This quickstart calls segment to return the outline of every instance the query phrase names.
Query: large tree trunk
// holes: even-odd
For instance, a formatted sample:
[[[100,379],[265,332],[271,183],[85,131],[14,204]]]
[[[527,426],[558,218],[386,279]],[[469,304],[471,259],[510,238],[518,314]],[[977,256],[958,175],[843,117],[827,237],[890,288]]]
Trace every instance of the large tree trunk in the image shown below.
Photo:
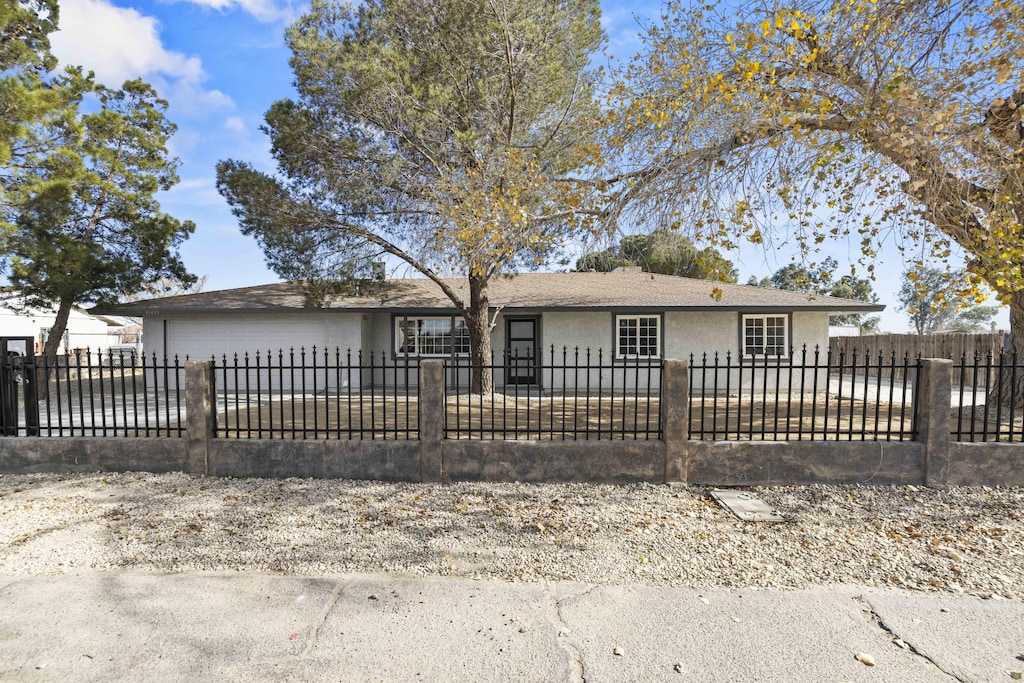
[[[47,364],[52,366],[56,361],[56,357],[66,329],[70,313],[73,306],[73,301],[61,301],[57,313],[54,323],[49,332],[48,337],[42,350],[42,355],[47,359]]]
[[[59,305],[54,323],[49,332],[41,353],[42,359],[36,361],[36,377],[37,396],[38,400],[47,400],[49,396],[49,377],[55,370],[57,362],[57,354],[65,332],[71,310],[73,306],[74,301],[61,301]]]
[[[490,324],[488,289],[488,277],[469,275],[470,295],[469,307],[465,312],[465,320],[470,337],[471,377],[471,391],[476,394],[485,394],[491,392],[493,385],[492,371],[490,367],[491,359]]]

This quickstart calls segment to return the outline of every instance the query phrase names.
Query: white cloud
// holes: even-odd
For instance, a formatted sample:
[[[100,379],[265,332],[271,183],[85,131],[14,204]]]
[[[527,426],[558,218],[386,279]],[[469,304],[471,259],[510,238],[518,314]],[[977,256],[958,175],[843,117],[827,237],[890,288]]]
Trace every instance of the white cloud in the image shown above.
[[[129,78],[142,78],[152,83],[163,96],[174,103],[199,110],[233,105],[231,99],[220,91],[203,89],[202,83],[206,77],[200,58],[164,49],[159,34],[159,24],[155,18],[141,14],[136,9],[116,7],[103,0],[65,0],[61,3],[60,30],[51,37],[52,50],[63,65],[79,65],[95,73],[98,81],[114,88]]]
[[[224,127],[227,130],[238,135],[245,135],[248,131],[247,127],[243,119],[239,116],[230,116],[225,120]]]
[[[291,0],[280,2],[273,0],[186,0],[195,4],[220,11],[230,11],[238,9],[252,15],[257,19],[264,22],[272,22],[279,21],[292,22],[298,15],[298,8],[300,4]]]
[[[216,188],[216,178],[212,176],[182,179],[177,185],[162,194],[161,203],[165,209],[178,205],[191,208],[198,206],[221,206],[225,203]]]
[[[204,90],[200,83],[181,79],[174,81],[167,81],[158,77],[151,81],[154,86],[164,99],[168,100],[176,113],[180,112],[192,117],[201,118],[213,111],[219,109],[230,109],[234,107],[234,102],[228,95],[218,90]]]

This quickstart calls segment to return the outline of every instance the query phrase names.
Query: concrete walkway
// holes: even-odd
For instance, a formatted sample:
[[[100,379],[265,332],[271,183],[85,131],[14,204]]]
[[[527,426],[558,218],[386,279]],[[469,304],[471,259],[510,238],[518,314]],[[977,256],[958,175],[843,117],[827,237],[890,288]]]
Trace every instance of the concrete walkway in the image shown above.
[[[1011,671],[1024,671],[1024,606],[1020,602],[856,588],[798,591],[712,590],[481,581],[365,575],[330,578],[301,578],[246,574],[150,574],[114,573],[50,577],[0,577],[0,681],[588,681],[1012,681]],[[873,668],[854,658],[859,652],[873,657]]]

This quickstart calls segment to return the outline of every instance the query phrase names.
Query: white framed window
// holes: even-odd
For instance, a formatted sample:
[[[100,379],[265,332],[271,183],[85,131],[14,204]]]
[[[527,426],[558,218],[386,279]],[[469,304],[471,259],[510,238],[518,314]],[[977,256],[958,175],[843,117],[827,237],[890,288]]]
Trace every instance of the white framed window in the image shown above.
[[[789,346],[788,323],[788,316],[784,314],[743,314],[742,319],[742,352],[744,356],[759,356],[778,357],[787,355]]]
[[[656,358],[660,356],[660,331],[661,317],[656,315],[616,315],[615,320],[616,335],[615,340],[616,357]]]
[[[396,317],[395,332],[395,350],[397,355],[428,356],[468,355],[470,351],[469,333],[463,318],[448,317],[411,317]]]

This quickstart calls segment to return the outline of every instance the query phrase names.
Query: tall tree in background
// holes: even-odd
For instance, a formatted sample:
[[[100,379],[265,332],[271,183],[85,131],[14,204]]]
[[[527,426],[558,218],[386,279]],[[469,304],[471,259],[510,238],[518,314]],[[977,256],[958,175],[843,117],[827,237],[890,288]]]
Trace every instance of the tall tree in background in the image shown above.
[[[15,155],[15,146],[26,130],[27,125],[37,120],[53,106],[51,94],[42,77],[55,66],[56,61],[49,52],[49,35],[57,27],[58,9],[56,0],[0,0],[0,95],[0,167],[6,166]]]
[[[646,272],[692,278],[735,283],[739,275],[732,262],[722,256],[720,252],[712,247],[698,248],[689,237],[673,230],[659,229],[649,234],[623,236],[618,246],[612,249],[586,254],[578,259],[576,265],[576,271],[594,270],[600,272],[608,272],[623,266],[639,266]]]
[[[837,279],[833,277],[838,265],[835,259],[828,257],[819,264],[804,266],[797,264],[787,264],[768,277],[759,280],[752,276],[747,281],[746,285],[764,287],[822,295],[872,303],[877,303],[879,299],[872,286],[871,280],[867,278],[859,278],[852,274],[846,274]],[[880,319],[876,316],[869,317],[864,314],[831,315],[828,322],[833,325],[856,325],[862,334],[877,334]]]
[[[981,306],[964,271],[952,271],[931,267],[907,270],[903,275],[903,282],[897,296],[903,311],[907,312],[910,322],[918,335],[946,331],[980,332],[990,329],[998,308],[994,306]]]
[[[325,0],[314,0],[312,9],[287,32],[299,99],[275,102],[265,118],[280,176],[270,177],[237,160],[218,165],[218,185],[239,218],[243,232],[257,238],[274,269],[286,277],[297,270],[327,280],[352,269],[352,259],[392,255],[435,281],[465,320],[470,338],[474,391],[489,390],[490,329],[488,284],[495,275],[543,265],[572,237],[588,230],[595,210],[593,188],[579,181],[579,172],[594,159],[595,74],[587,67],[592,54],[604,43],[597,0],[370,0],[356,9]],[[438,272],[466,278],[468,299],[446,284]]]
[[[767,244],[784,239],[794,241],[806,259],[824,241],[846,236],[856,241],[870,272],[879,245],[890,236],[909,244],[930,243],[942,259],[956,246],[966,255],[970,272],[983,279],[1010,308],[1013,350],[1024,356],[1024,4],[1014,1],[942,0],[899,2],[804,0],[772,2],[721,6],[672,2],[665,12],[665,22],[645,33],[646,49],[629,70],[619,92],[624,101],[617,141],[625,167],[612,181],[618,192],[610,218],[632,209],[677,224],[689,224],[726,244],[744,239]]]
[[[45,77],[57,63],[49,51],[49,34],[56,29],[58,13],[57,0],[0,0],[0,256],[7,250],[6,241],[15,228],[10,221],[8,187],[14,179],[16,169],[21,168],[26,161],[26,155],[38,156],[38,152],[31,147],[31,127],[47,116],[59,116],[62,109],[74,95]]]
[[[112,302],[126,292],[132,292],[164,277],[188,284],[194,279],[185,269],[177,253],[177,247],[195,228],[163,213],[153,195],[176,184],[176,161],[168,158],[166,143],[176,127],[165,118],[166,102],[158,98],[150,86],[140,81],[127,81],[120,90],[112,90],[95,84],[78,69],[68,69],[61,78],[60,88],[76,94],[60,115],[35,123],[25,137],[27,148],[38,152],[25,155],[25,163],[12,171],[4,217],[14,229],[0,258],[0,271],[6,274],[24,306],[57,307],[57,316],[42,353],[55,356],[73,305],[89,301]],[[86,93],[95,96],[98,105],[85,112],[78,107]]]
[[[870,278],[859,278],[852,274],[847,274],[834,281],[828,291],[829,296],[878,304],[879,298],[874,291]],[[880,321],[878,316],[868,316],[864,314],[846,314],[842,315],[830,316],[829,320],[831,325],[856,325],[862,335],[878,334]]]

